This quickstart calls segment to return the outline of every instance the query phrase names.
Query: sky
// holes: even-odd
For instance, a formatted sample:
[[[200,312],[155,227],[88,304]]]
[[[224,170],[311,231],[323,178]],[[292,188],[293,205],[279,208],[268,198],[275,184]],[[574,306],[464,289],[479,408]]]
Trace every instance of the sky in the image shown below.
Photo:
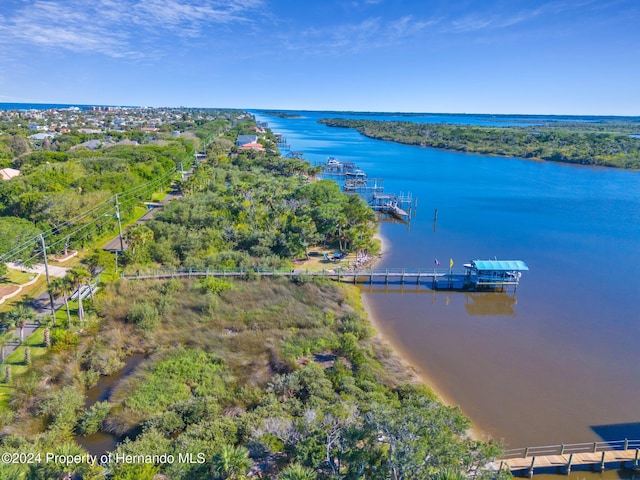
[[[640,116],[640,0],[141,0],[0,0],[0,102],[27,102],[114,105],[214,107],[256,109],[343,110],[361,111],[607,115]]]

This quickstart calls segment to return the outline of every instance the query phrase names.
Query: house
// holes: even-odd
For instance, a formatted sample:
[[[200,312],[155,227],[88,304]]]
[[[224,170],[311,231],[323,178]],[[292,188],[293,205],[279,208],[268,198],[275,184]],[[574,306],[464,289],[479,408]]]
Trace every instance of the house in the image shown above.
[[[9,168],[3,168],[5,169],[0,169],[0,178],[2,181],[6,181],[11,179],[19,175],[20,175],[20,171],[15,169]]]
[[[29,136],[29,139],[33,141],[42,141],[48,138],[50,139],[54,137],[54,135],[50,133],[37,133],[39,134],[34,134]]]
[[[240,135],[237,137],[236,146],[239,147],[252,143],[257,143],[258,137],[255,135]]]
[[[90,150],[95,150],[99,148],[102,144],[103,143],[99,140],[89,140],[78,145],[71,147],[71,150],[75,150],[79,147],[84,147]]]
[[[238,150],[250,150],[261,151],[265,151],[265,150],[264,146],[256,142],[250,142],[238,147]]]

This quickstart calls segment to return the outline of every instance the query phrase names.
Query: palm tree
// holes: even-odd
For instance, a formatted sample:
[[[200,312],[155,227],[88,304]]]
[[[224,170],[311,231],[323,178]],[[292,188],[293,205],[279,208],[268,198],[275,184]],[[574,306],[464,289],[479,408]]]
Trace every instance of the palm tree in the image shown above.
[[[128,230],[125,234],[125,239],[131,250],[131,255],[135,260],[137,253],[138,255],[145,245],[153,240],[154,234],[152,230],[144,225],[137,224],[128,229]]]
[[[48,316],[44,316],[41,320],[41,324],[44,328],[43,335],[44,336],[43,341],[43,345],[47,348],[51,348],[51,331],[50,329],[53,324],[55,327],[55,322]]]
[[[215,478],[220,479],[226,479],[233,480],[237,479],[241,476],[246,474],[252,465],[248,450],[243,447],[236,447],[229,445],[225,445],[220,452],[213,456],[212,460],[211,471]]]
[[[313,470],[296,463],[290,465],[284,470],[282,472],[278,478],[280,480],[315,480],[317,477],[316,473]]]
[[[71,316],[69,304],[68,299],[71,288],[71,280],[67,277],[60,278],[54,278],[51,282],[49,287],[52,295],[55,298],[63,297],[66,309],[68,325],[69,328],[71,325]]]
[[[0,333],[0,362],[4,364],[5,358],[5,348],[9,342],[10,343],[15,338],[13,332],[9,331],[5,331],[5,332]]]
[[[20,343],[24,343],[24,329],[27,323],[33,322],[37,319],[37,315],[35,311],[31,308],[21,304],[17,306],[7,314],[7,323],[11,325],[17,326],[20,330]]]
[[[465,480],[467,477],[460,471],[450,467],[445,467],[444,469],[437,472],[430,476],[431,480]]]
[[[78,292],[78,316],[81,321],[84,321],[85,315],[83,305],[82,295],[80,293],[80,288],[83,286],[88,284],[91,278],[90,272],[85,266],[81,265],[77,265],[68,272],[69,280],[73,286]]]

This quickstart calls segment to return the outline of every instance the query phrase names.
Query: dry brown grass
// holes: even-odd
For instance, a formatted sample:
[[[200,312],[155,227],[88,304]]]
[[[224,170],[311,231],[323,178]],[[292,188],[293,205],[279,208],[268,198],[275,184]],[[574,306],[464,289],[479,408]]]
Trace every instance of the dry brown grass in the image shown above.
[[[119,382],[109,400],[114,406],[108,425],[113,432],[123,433],[146,420],[145,416],[125,406],[127,397],[147,376],[152,365],[167,354],[181,347],[212,353],[223,359],[230,388],[238,392],[227,400],[226,408],[246,408],[251,399],[244,393],[266,386],[274,374],[289,372],[299,367],[301,358],[311,359],[318,354],[334,355],[338,344],[337,330],[341,319],[349,312],[356,312],[366,319],[357,287],[338,283],[309,281],[300,283],[285,278],[234,282],[234,288],[222,292],[219,296],[204,292],[195,280],[147,281],[121,281],[107,285],[96,302],[96,308],[102,318],[101,324],[86,329],[77,350],[49,356],[47,365],[38,365],[40,378],[36,391],[26,384],[16,399],[21,417],[14,425],[24,425],[30,433],[42,426],[34,419],[40,403],[53,388],[72,384],[82,391],[87,381],[87,372],[112,373],[122,367],[124,358],[135,353],[149,355],[133,373]],[[417,378],[380,338],[374,337],[363,343],[378,362],[371,365],[369,373],[381,383],[394,386]],[[160,312],[160,321],[151,331],[126,322],[131,306],[141,302],[149,302]]]

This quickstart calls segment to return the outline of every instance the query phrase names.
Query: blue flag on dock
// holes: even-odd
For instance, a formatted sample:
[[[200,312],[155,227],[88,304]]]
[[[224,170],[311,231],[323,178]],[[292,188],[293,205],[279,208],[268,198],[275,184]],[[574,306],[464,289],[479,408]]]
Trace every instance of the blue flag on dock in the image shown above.
[[[439,266],[440,264],[441,263],[437,260],[439,259],[434,259],[434,262],[436,266]]]

